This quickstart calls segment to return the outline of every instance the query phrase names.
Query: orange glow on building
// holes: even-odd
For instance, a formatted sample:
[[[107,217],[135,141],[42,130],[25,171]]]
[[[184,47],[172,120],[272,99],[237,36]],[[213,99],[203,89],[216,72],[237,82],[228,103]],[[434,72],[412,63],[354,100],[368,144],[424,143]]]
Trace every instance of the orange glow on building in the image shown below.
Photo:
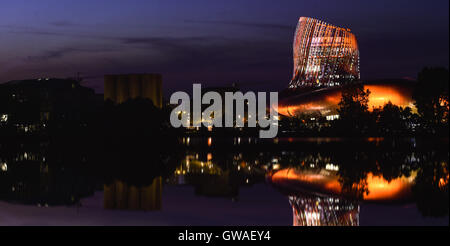
[[[371,92],[369,96],[369,101],[368,105],[370,111],[374,108],[382,107],[390,101],[392,104],[403,107],[409,107],[414,108],[413,100],[412,99],[412,94],[406,93],[398,88],[381,85],[367,85],[363,87],[365,90],[367,89]]]
[[[281,99],[278,106],[278,111],[280,115],[290,116],[299,115],[303,113],[311,114],[309,113],[319,112],[323,115],[330,115],[337,114],[338,105],[342,96],[342,88],[335,87],[333,88],[310,92],[299,97]],[[382,107],[389,101],[395,105],[403,107],[409,107],[416,111],[412,97],[413,89],[413,85],[404,84],[384,83],[382,84],[374,84],[364,85],[364,90],[369,90],[370,92],[368,105],[370,111],[374,108]]]

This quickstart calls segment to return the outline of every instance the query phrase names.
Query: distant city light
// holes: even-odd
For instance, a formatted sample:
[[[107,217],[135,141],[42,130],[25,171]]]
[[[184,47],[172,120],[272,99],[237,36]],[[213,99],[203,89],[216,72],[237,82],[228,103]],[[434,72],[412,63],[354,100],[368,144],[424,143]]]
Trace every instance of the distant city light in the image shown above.
[[[8,170],[8,166],[6,162],[2,162],[4,163],[1,163],[0,168],[3,172],[6,172]]]

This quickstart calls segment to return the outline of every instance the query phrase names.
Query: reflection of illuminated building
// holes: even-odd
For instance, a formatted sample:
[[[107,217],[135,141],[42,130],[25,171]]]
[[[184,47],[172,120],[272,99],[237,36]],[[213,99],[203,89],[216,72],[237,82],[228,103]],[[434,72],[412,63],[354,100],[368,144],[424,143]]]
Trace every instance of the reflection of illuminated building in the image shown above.
[[[289,201],[293,209],[293,225],[296,226],[359,226],[359,206],[357,203],[342,199],[331,197],[300,196],[290,196]]]
[[[322,89],[299,95],[280,99],[278,109],[280,114],[287,116],[299,115],[303,113],[310,114],[317,112],[325,116],[332,116],[328,119],[335,119],[337,114],[338,105],[342,96],[342,87],[334,87],[332,88]],[[395,81],[383,81],[364,84],[364,89],[370,91],[368,106],[369,106],[369,110],[383,106],[390,101],[392,104],[403,107],[409,107],[415,110],[412,97],[414,83],[402,80],[397,80]]]
[[[296,226],[315,226],[328,225],[355,226],[359,225],[359,207],[358,202],[400,202],[409,201],[412,197],[412,189],[417,175],[417,171],[412,171],[409,177],[402,176],[394,178],[389,181],[380,175],[375,175],[369,171],[366,178],[356,179],[344,186],[343,180],[347,179],[338,175],[339,165],[330,164],[326,164],[325,168],[317,167],[316,164],[310,163],[308,168],[299,169],[293,168],[282,169],[271,174],[269,180],[274,186],[280,189],[289,196],[289,200],[293,210],[293,224]]]
[[[162,200],[162,177],[156,177],[151,185],[142,186],[140,187],[133,185],[129,185],[122,181],[116,181],[108,185],[104,185],[104,208],[107,209],[138,210],[161,210]]]
[[[132,74],[130,75],[105,75],[104,80],[104,100],[111,100],[116,103],[122,103],[130,99],[140,98],[144,98],[152,100],[153,104],[157,107],[162,108],[162,79],[161,75],[157,74]]]
[[[331,86],[340,85],[343,81],[359,80],[359,52],[357,42],[355,35],[350,32],[350,29],[338,27],[313,18],[301,17],[298,24],[295,34],[293,47],[294,63],[294,68],[293,77],[288,88],[296,88],[305,86],[312,87]]]

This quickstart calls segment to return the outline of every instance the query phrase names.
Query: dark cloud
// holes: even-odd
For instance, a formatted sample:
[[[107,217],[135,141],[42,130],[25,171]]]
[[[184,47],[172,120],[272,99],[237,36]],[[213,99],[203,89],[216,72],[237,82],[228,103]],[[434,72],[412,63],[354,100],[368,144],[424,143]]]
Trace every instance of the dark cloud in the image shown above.
[[[232,39],[224,37],[186,37],[182,38],[166,37],[149,37],[145,38],[131,37],[118,39],[126,46],[138,48],[148,51],[155,52],[160,52],[164,57],[163,61],[158,57],[154,60],[155,64],[161,64],[158,66],[164,66],[168,63],[178,64],[178,69],[182,69],[191,68],[195,66],[206,67],[213,67],[217,64],[217,67],[239,67],[243,65],[247,66],[269,65],[270,61],[279,61],[280,55],[290,55],[289,42],[282,42],[262,40],[260,41],[252,41],[236,39]],[[148,61],[152,61],[150,57]]]
[[[86,33],[72,32],[65,32],[50,30],[35,28],[10,28],[12,29],[8,32],[12,34],[31,35],[47,36],[64,37],[76,38],[97,39],[111,39],[111,37],[107,37],[98,35],[94,35]]]
[[[76,24],[72,22],[64,20],[60,20],[58,21],[54,21],[49,23],[50,25],[58,27],[67,27],[76,26]]]
[[[36,35],[55,36],[71,36],[71,35],[59,32],[50,31],[31,29],[22,29],[20,30],[10,30],[9,33],[16,34]]]
[[[269,23],[265,23],[249,22],[235,21],[215,20],[185,20],[185,23],[189,23],[208,24],[212,24],[217,25],[215,24],[224,25],[229,25],[247,27],[259,28],[270,29],[275,29],[290,30],[295,29],[295,25],[288,25]]]
[[[167,86],[188,89],[195,82],[201,82],[207,86],[222,85],[229,85],[234,82],[255,86],[271,84],[272,88],[280,89],[287,84],[291,73],[291,48],[290,39],[285,42],[262,40],[251,41],[221,37],[198,37],[176,38],[169,37],[147,38],[136,38],[130,37],[121,39],[123,44],[140,49],[140,58],[134,64],[130,64],[130,69],[136,69],[141,73],[149,70],[161,73],[169,80]],[[160,56],[145,55],[156,51],[160,52]]]
[[[59,59],[64,57],[68,55],[71,55],[77,53],[83,53],[90,54],[101,53],[105,52],[116,51],[116,49],[108,48],[99,48],[97,47],[91,48],[69,47],[65,47],[57,49],[44,51],[41,55],[35,56],[28,56],[25,60],[29,62],[39,62],[46,61],[52,59]]]
[[[104,36],[98,34],[80,31],[69,31],[69,29],[65,29],[63,30],[59,28],[39,27],[30,26],[10,25],[0,25],[0,28],[7,30],[7,33],[11,34],[26,35],[48,36],[61,37],[77,38],[90,39],[102,39],[106,40],[110,39],[114,39],[116,37]],[[58,24],[54,23],[54,27],[67,27],[70,25],[76,25],[71,23],[63,22],[57,22]]]

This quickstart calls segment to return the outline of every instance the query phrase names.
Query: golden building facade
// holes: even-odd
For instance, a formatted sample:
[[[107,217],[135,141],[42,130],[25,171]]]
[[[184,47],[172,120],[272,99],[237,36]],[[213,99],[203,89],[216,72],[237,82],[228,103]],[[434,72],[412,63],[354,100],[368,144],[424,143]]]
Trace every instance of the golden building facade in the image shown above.
[[[161,108],[162,106],[162,76],[159,74],[124,74],[122,75],[104,75],[104,99],[113,101],[115,103],[119,104],[124,102],[130,99],[141,98],[151,99],[156,107]]]

